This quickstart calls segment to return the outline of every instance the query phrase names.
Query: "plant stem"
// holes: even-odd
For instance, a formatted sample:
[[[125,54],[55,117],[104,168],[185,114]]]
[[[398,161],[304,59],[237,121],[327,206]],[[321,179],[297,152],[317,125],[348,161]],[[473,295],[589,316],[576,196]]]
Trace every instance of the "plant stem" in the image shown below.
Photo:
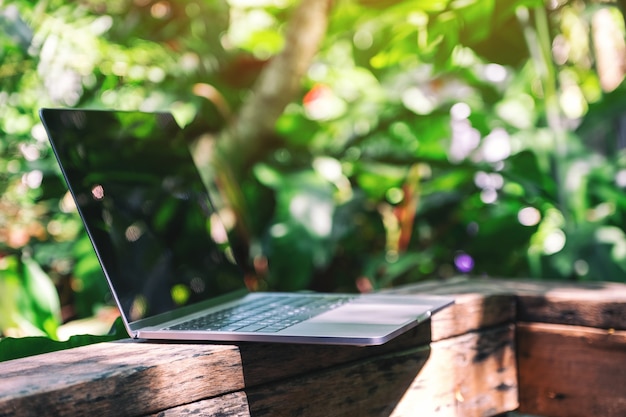
[[[565,181],[567,174],[567,133],[563,122],[558,93],[557,71],[552,56],[552,39],[550,34],[548,14],[546,8],[542,5],[532,8],[532,22],[531,19],[531,10],[521,5],[516,12],[518,20],[522,26],[527,46],[539,81],[541,85],[546,122],[548,127],[552,133],[553,145],[553,151],[549,158],[552,172],[556,186],[556,205],[564,217],[566,225],[571,223],[571,214],[568,209]],[[540,275],[541,264],[539,259],[531,259],[530,266],[536,276]]]

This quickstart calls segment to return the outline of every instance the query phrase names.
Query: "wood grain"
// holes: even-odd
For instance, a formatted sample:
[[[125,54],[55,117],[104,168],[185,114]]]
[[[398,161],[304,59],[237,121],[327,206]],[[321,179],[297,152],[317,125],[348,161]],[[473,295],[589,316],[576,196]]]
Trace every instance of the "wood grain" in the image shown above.
[[[517,390],[517,377],[514,342],[514,328],[511,324],[474,333],[474,332],[438,342],[432,344],[431,356],[393,413],[393,417],[434,416],[459,417],[492,416],[516,409],[518,405]]]
[[[573,326],[531,323],[519,323],[517,329],[520,411],[525,413],[555,417],[587,417],[591,416],[614,417],[626,417],[626,331],[611,331]]]
[[[419,294],[450,295],[455,297],[455,304],[433,315],[432,320],[432,341],[437,341],[467,333],[475,330],[514,322],[516,317],[515,297],[514,293],[497,291],[497,285],[489,291],[479,286],[475,288],[474,280],[462,279],[462,285],[458,285],[459,280],[443,281],[436,285],[431,282],[408,286],[388,291],[389,293],[402,294]]]
[[[477,416],[494,415],[517,408],[516,370],[513,326],[507,325],[485,331],[470,333],[421,347],[346,363],[342,365],[247,389],[242,393],[232,394],[162,411],[161,416],[198,414],[207,415],[216,412],[221,416],[297,416],[301,417],[386,416],[402,417],[407,416]]]
[[[497,295],[514,297],[516,304],[516,320],[520,321],[565,324],[610,329],[626,330],[626,284],[611,282],[585,282],[549,281],[456,277],[448,280],[434,281],[410,285],[393,291],[397,292],[420,293],[446,295],[457,295],[461,301],[466,297],[482,297],[486,300],[493,300]],[[433,329],[433,339],[436,333]]]
[[[197,416],[226,417],[250,417],[248,402],[245,392],[239,391],[212,398],[191,403],[158,412],[149,416],[153,417]]]
[[[92,412],[98,415],[138,415],[145,414],[184,415],[200,412],[205,415],[241,416],[252,410],[252,415],[328,415],[329,410],[337,410],[338,415],[387,415],[396,407],[398,416],[410,415],[417,406],[423,415],[439,415],[446,410],[480,409],[481,413],[460,415],[483,415],[486,410],[504,411],[516,405],[514,347],[511,325],[395,351],[389,348],[341,348],[339,357],[333,357],[334,348],[296,345],[262,345],[248,344],[243,347],[188,344],[126,343],[107,343],[0,364],[3,380],[0,390],[0,416],[55,414],[60,415],[82,415]],[[423,409],[422,400],[430,407],[435,397],[441,402],[440,411]],[[412,338],[408,333],[407,340],[398,339],[399,346],[405,347]],[[278,355],[270,357],[271,347],[278,348]],[[416,329],[412,337],[422,338],[422,331]],[[231,395],[246,386],[245,395]],[[248,364],[259,362],[248,367],[242,364],[242,355]],[[284,362],[286,349],[293,349]]]
[[[460,279],[424,283],[396,289],[390,292],[455,295],[456,304],[434,315],[432,319],[384,345],[364,348],[357,347],[246,343],[236,345],[129,341],[101,344],[0,363],[0,416],[78,415],[119,416],[151,415],[290,416],[481,416],[495,415],[516,409],[519,389],[521,412],[549,416],[626,416],[626,285],[606,283],[573,284],[518,280]],[[523,320],[514,333],[515,322]]]
[[[0,372],[3,376],[0,386],[0,416],[39,415],[42,410],[51,410],[56,415],[72,415],[89,410],[97,411],[99,415],[130,415],[149,413],[240,390],[245,386],[249,387],[325,369],[358,360],[428,345],[430,341],[430,323],[429,321],[384,345],[364,348],[339,346],[243,343],[238,346],[130,341],[95,345],[0,363]]]
[[[104,343],[7,362],[0,365],[0,416],[41,416],[46,415],[63,416],[82,415],[113,416],[136,415],[168,408],[173,404],[186,403],[245,387],[239,351],[233,346],[149,344],[139,343]]]

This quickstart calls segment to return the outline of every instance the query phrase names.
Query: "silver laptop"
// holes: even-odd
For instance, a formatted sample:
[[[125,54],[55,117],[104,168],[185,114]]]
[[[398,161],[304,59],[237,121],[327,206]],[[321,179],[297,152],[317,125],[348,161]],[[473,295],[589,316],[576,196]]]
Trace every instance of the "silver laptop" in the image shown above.
[[[217,191],[203,180],[193,158],[188,139],[171,114],[69,109],[41,109],[40,114],[57,159],[131,337],[149,339],[210,341],[248,341],[364,345],[382,344],[428,319],[432,313],[454,302],[449,297],[419,296],[260,292],[249,291],[227,241],[221,232],[212,198]]]

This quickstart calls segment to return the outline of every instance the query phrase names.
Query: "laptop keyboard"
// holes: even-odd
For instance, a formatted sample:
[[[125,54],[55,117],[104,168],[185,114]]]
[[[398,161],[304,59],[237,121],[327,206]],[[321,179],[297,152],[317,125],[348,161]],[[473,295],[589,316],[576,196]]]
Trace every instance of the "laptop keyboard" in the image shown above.
[[[239,305],[212,313],[166,328],[168,330],[192,330],[242,332],[277,332],[291,326],[299,323],[321,313],[340,306],[355,297],[340,295],[326,295],[322,297],[298,297],[275,295],[250,300]]]

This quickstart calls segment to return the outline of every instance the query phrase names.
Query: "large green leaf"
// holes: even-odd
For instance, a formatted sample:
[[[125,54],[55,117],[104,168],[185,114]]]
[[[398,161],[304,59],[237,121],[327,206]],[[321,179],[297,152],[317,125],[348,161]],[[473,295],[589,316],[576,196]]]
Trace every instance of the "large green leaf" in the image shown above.
[[[92,344],[117,340],[127,338],[128,334],[121,319],[119,317],[114,324],[109,334],[104,336],[84,335],[78,335],[70,337],[67,341],[58,341],[45,337],[4,338],[0,340],[0,361],[6,361],[46,353]]]
[[[25,255],[22,260],[24,267],[24,287],[28,295],[32,301],[33,309],[36,313],[37,325],[51,337],[55,337],[57,328],[60,323],[61,317],[61,311],[59,297],[56,288],[49,277],[35,260]]]

